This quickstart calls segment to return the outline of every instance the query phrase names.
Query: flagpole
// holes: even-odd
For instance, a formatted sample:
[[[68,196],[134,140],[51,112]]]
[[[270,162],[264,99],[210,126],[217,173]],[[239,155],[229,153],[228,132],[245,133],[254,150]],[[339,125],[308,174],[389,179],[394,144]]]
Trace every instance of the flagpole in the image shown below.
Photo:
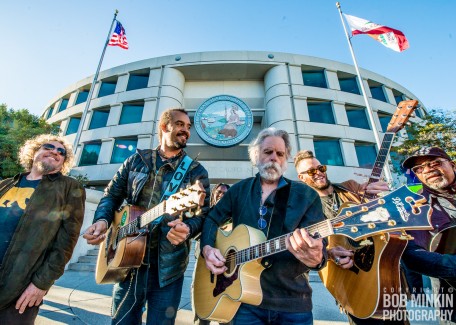
[[[97,69],[92,82],[86,102],[86,103],[76,135],[73,147],[74,154],[76,154],[82,131],[85,120],[90,104],[95,85],[97,81],[100,70],[104,57],[107,46],[109,42],[112,29],[118,13],[118,11],[116,8],[112,22],[110,26],[107,38],[105,43],[103,49],[98,65]]]
[[[365,103],[368,113],[377,146],[377,149],[380,150],[381,146],[381,142],[379,137],[378,132],[374,118],[373,112],[370,106],[366,92],[364,86],[363,80],[360,73],[355,55],[352,46],[351,40],[346,28],[342,13],[341,7],[339,2],[336,2],[336,6],[338,9],[347,40],[352,58],[354,63],[355,70],[356,70],[359,82]],[[383,168],[385,176],[388,183],[392,183],[392,176],[387,163]]]

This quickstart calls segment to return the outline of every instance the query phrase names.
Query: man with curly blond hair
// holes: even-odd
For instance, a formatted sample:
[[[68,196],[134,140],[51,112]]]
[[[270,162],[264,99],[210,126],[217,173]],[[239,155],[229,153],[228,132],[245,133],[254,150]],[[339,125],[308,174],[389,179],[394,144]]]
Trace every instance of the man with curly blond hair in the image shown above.
[[[26,172],[0,181],[0,324],[33,324],[44,296],[56,280],[63,274],[65,265],[69,261],[78,238],[84,215],[85,190],[75,179],[63,175],[69,172],[74,158],[71,146],[64,138],[49,134],[43,134],[25,142],[19,152],[20,162]]]

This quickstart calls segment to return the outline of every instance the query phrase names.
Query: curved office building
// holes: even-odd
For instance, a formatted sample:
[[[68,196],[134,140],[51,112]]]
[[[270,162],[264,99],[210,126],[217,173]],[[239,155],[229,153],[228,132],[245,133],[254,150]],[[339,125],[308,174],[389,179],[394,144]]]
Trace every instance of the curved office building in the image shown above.
[[[197,157],[207,169],[212,183],[220,182],[233,183],[257,173],[248,161],[247,146],[262,128],[271,126],[287,130],[292,137],[293,155],[299,150],[312,149],[321,162],[328,165],[329,178],[336,182],[352,178],[361,181],[369,174],[376,157],[375,140],[372,124],[360,88],[360,82],[352,65],[310,56],[282,53],[232,51],[228,52],[207,52],[173,55],[134,62],[102,71],[95,86],[83,127],[76,156],[76,167],[72,172],[88,176],[89,185],[101,190],[112,177],[122,162],[137,149],[157,147],[157,121],[162,111],[171,107],[185,107],[189,112],[193,124],[191,137],[186,150],[193,158]],[[62,133],[74,143],[93,77],[88,77],[69,86],[50,101],[43,114],[48,122],[60,124]],[[373,111],[373,122],[380,133],[380,139],[399,101],[418,98],[400,85],[378,74],[362,69],[363,84]],[[297,178],[291,158],[286,175],[293,179]],[[417,115],[426,113],[421,108]]]

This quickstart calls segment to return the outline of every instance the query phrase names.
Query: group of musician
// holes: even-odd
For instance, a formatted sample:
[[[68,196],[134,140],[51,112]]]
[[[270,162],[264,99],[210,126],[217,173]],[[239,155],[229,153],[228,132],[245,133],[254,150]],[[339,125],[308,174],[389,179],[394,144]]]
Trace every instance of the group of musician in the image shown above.
[[[389,190],[388,184],[380,181],[367,185],[350,180],[336,184],[328,179],[326,168],[310,150],[297,152],[294,161],[299,180],[295,181],[284,177],[292,151],[289,135],[286,131],[273,128],[262,129],[249,146],[248,153],[252,165],[258,169],[258,174],[230,186],[224,185],[211,199],[209,174],[202,164],[188,156],[184,150],[190,137],[191,122],[187,112],[179,107],[164,111],[158,122],[159,145],[156,149],[138,150],[124,162],[107,186],[96,210],[93,223],[83,234],[88,243],[95,245],[103,242],[117,210],[125,203],[151,209],[178,190],[199,182],[206,192],[205,202],[198,214],[190,218],[163,218],[161,222],[148,226],[146,253],[141,266],[131,270],[125,280],[114,285],[112,309],[112,324],[140,324],[147,304],[147,324],[174,324],[183,289],[184,275],[189,259],[191,239],[198,237],[205,265],[214,277],[227,271],[225,255],[215,245],[217,230],[230,221],[234,230],[238,225],[246,225],[262,232],[268,240],[285,234],[286,251],[261,259],[264,270],[261,274],[262,301],[259,305],[241,304],[231,324],[313,324],[312,291],[309,281],[309,270],[319,271],[331,262],[344,270],[354,266],[353,251],[339,246],[329,247],[327,239],[309,233],[305,228],[322,221],[335,218],[343,202],[361,203],[365,194],[374,196]],[[20,161],[26,172],[0,182],[0,324],[33,324],[46,293],[63,272],[78,239],[84,215],[85,190],[77,181],[67,175],[74,159],[71,146],[62,136],[42,135],[26,142],[20,152]],[[456,166],[447,153],[439,147],[423,147],[403,162],[403,167],[412,170],[423,185],[422,194],[431,206],[433,231],[409,231],[412,237],[403,253],[401,263],[408,272],[433,277],[443,294],[452,296],[456,275],[456,255],[433,252],[428,247],[434,233],[456,220]],[[407,320],[383,319],[360,319],[348,314],[350,324],[407,323]],[[442,321],[456,321],[454,306],[446,306],[451,318]],[[177,181],[176,172],[184,176]]]

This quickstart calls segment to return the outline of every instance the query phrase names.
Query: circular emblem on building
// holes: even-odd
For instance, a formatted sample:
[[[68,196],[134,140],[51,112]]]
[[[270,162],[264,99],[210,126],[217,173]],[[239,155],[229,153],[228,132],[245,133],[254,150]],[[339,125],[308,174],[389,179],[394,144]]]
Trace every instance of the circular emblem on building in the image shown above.
[[[203,140],[209,144],[220,147],[228,147],[233,146],[243,141],[249,134],[253,126],[253,119],[251,110],[242,100],[236,97],[228,95],[219,95],[207,99],[198,109],[195,115],[194,122],[197,133]]]

